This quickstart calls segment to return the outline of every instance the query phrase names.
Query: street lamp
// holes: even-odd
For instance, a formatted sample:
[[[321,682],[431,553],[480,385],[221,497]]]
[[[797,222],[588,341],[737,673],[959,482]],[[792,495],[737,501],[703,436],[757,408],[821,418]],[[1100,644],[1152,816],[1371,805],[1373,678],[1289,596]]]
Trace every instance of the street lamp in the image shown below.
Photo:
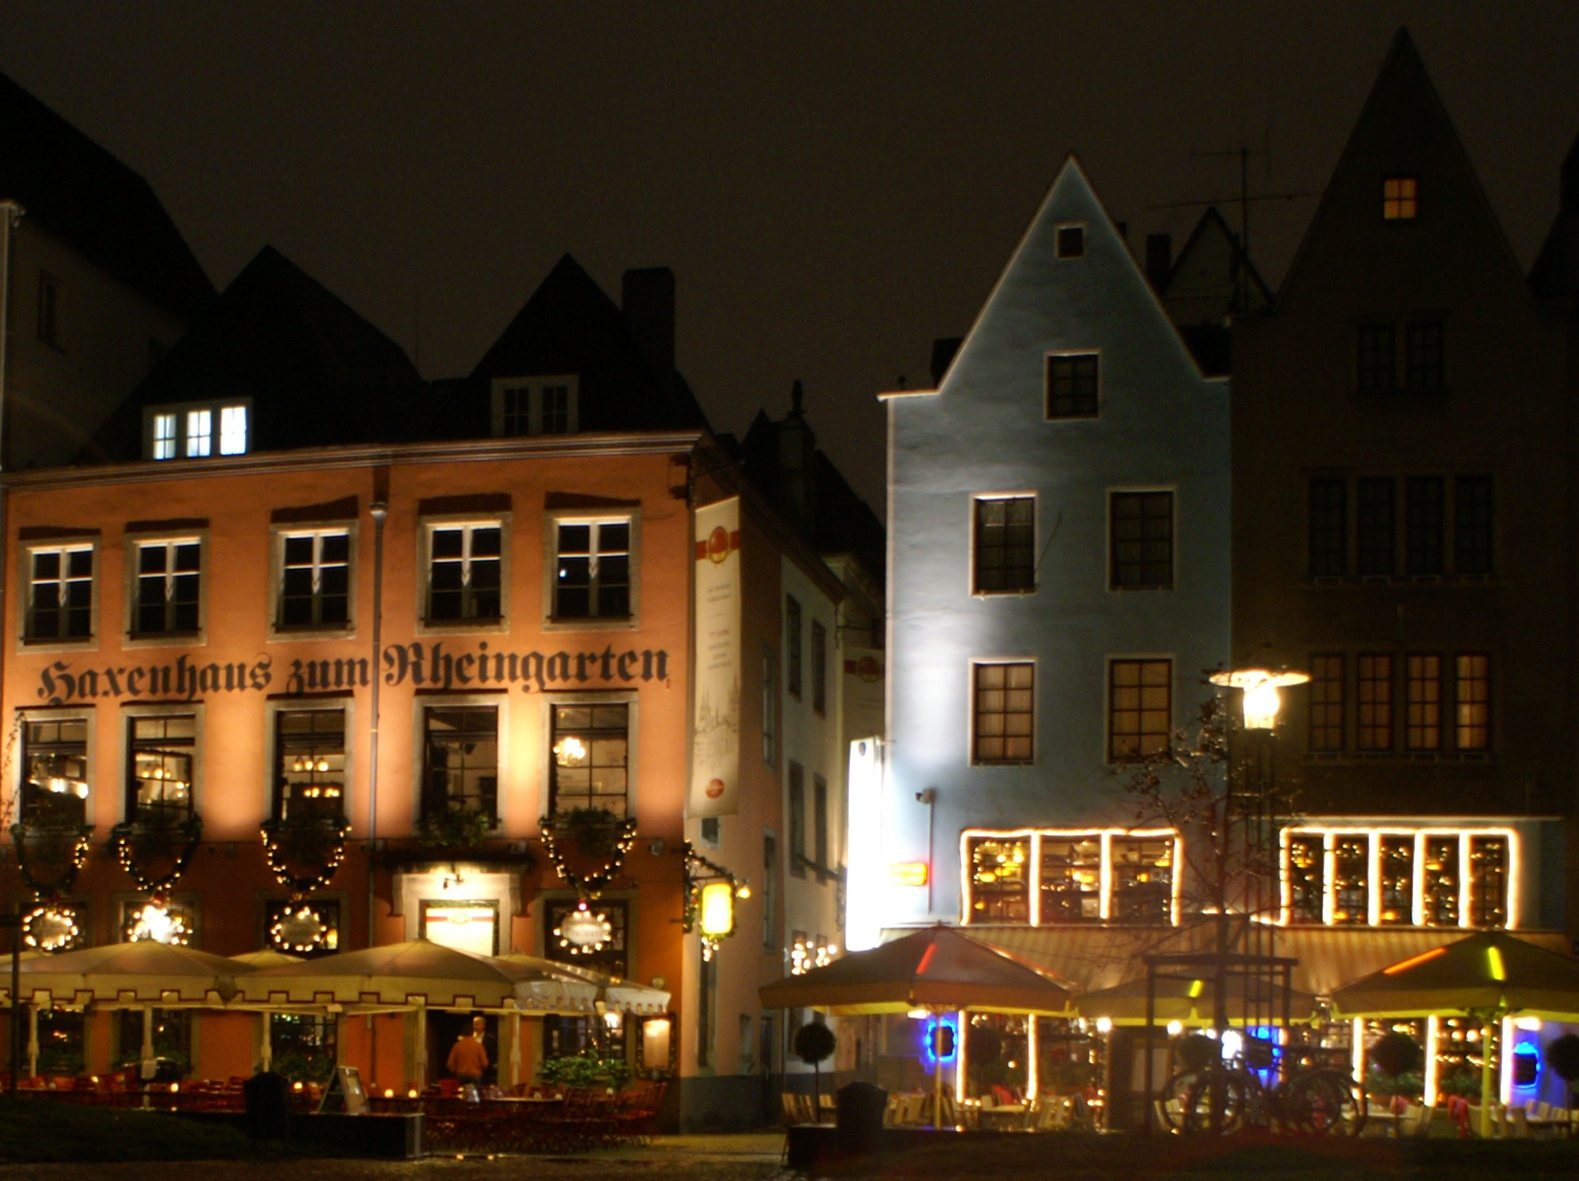
[[[1280,705],[1279,688],[1310,682],[1309,674],[1288,670],[1272,671],[1258,668],[1230,670],[1213,674],[1208,678],[1213,684],[1242,690],[1243,725],[1247,731],[1273,731]]]

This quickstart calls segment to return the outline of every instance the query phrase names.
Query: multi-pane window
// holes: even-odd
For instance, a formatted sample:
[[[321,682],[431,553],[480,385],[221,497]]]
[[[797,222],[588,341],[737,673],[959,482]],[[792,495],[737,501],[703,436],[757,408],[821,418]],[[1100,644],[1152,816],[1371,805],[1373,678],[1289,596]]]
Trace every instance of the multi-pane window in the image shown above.
[[[787,781],[786,798],[791,873],[804,877],[806,859],[804,768],[798,763],[790,760],[787,769]]]
[[[966,834],[963,869],[968,883],[967,915],[971,923],[1094,923],[1169,924],[1174,919],[1174,873],[1178,855],[1177,834],[1166,831],[1055,831]]]
[[[1379,884],[1380,904],[1377,920],[1380,925],[1407,925],[1412,921],[1413,907],[1413,887],[1415,864],[1415,838],[1410,835],[1382,835],[1380,839],[1378,868],[1380,876]]]
[[[1484,576],[1493,573],[1493,520],[1492,483],[1490,475],[1458,476],[1454,481],[1455,516],[1454,523],[1454,568],[1457,575]]]
[[[967,840],[967,869],[970,879],[970,921],[985,923],[1026,923],[1030,919],[1028,881],[1031,875],[1029,860],[1029,840],[1025,838],[978,837]]]
[[[1469,875],[1469,925],[1476,927],[1504,927],[1508,920],[1508,838],[1498,835],[1470,836],[1468,843]]]
[[[137,557],[132,624],[133,636],[181,635],[196,633],[199,628],[201,561],[201,543],[195,539],[140,541],[136,546]]]
[[[275,817],[279,819],[303,819],[319,817],[341,817],[344,813],[344,792],[346,779],[345,714],[342,708],[324,709],[280,710],[276,715],[276,775],[273,805]]]
[[[553,603],[553,619],[611,618],[624,619],[631,615],[631,523],[629,519],[606,521],[560,521],[555,524],[557,537]]]
[[[1424,845],[1421,924],[1427,926],[1460,926],[1460,875],[1459,871],[1460,841],[1457,834],[1438,836],[1427,836]]]
[[[1365,653],[1357,657],[1357,746],[1362,751],[1387,751],[1393,748],[1392,725],[1393,695],[1392,684],[1392,657],[1387,654]]]
[[[344,527],[281,534],[281,581],[278,612],[278,625],[281,629],[346,626],[350,617],[350,534]]]
[[[778,840],[774,833],[763,833],[763,840],[762,943],[766,950],[779,951],[777,906],[778,856]]]
[[[827,640],[826,629],[822,623],[813,621],[810,627],[810,643],[813,710],[821,716],[826,713],[827,693]]]
[[[982,497],[975,500],[974,592],[980,594],[1024,591],[1035,589],[1035,498],[1030,496],[1015,497]]]
[[[1146,491],[1142,492],[1113,492],[1110,497],[1110,526],[1111,546],[1110,589],[1171,589],[1173,585],[1173,493],[1169,491]]]
[[[1294,829],[1285,834],[1284,880],[1289,922],[1342,925],[1423,926],[1503,926],[1508,920],[1511,836],[1501,831],[1449,830],[1379,831],[1371,829]]]
[[[972,760],[974,764],[1020,764],[1032,762],[1034,752],[1034,665],[1029,662],[978,663],[973,667]]]
[[[1357,388],[1361,394],[1392,393],[1396,385],[1396,331],[1392,323],[1382,324],[1361,324],[1357,330]]]
[[[1039,880],[1042,922],[1076,922],[1100,920],[1102,899],[1102,843],[1100,834],[1044,836],[1040,842],[1041,858]]]
[[[509,437],[570,433],[578,429],[577,379],[572,375],[527,380],[515,379],[495,383],[493,398],[493,430],[495,435]]]
[[[1390,176],[1382,179],[1382,217],[1386,221],[1413,220],[1418,216],[1418,176]]]
[[[1389,477],[1368,477],[1357,480],[1356,494],[1357,528],[1357,573],[1363,576],[1387,576],[1395,573],[1395,481]]]
[[[89,786],[87,770],[87,719],[47,717],[26,721],[22,729],[24,779],[21,791],[19,819],[24,822],[55,826],[81,827],[86,823]]]
[[[250,409],[245,403],[216,403],[161,408],[147,412],[146,454],[155,461],[179,458],[206,458],[215,455],[227,456],[247,454],[250,445],[249,432]]]
[[[1310,574],[1314,577],[1341,577],[1347,573],[1347,485],[1343,479],[1317,478],[1309,482],[1309,556]]]
[[[1442,390],[1445,385],[1444,346],[1444,328],[1441,321],[1412,321],[1405,327],[1405,387],[1412,392],[1430,392]]]
[[[1310,669],[1311,680],[1306,695],[1309,712],[1309,749],[1313,751],[1338,751],[1343,749],[1345,700],[1344,695],[1345,659],[1343,654],[1313,654]]]
[[[1334,925],[1367,925],[1369,916],[1369,838],[1364,835],[1341,833],[1335,835],[1333,846],[1333,898],[1332,921]]]
[[[186,443],[185,453],[188,458],[207,457],[212,453],[213,411],[209,409],[194,409],[186,412]]]
[[[1290,921],[1298,923],[1320,923],[1324,921],[1324,902],[1326,893],[1325,872],[1326,861],[1323,837],[1318,834],[1291,834],[1286,842],[1287,858],[1285,871],[1289,903]]]
[[[1466,653],[1455,656],[1454,731],[1456,748],[1463,751],[1483,751],[1490,748],[1490,717],[1491,679],[1490,656],[1483,653]]]
[[[90,543],[29,549],[29,582],[24,637],[30,641],[87,639],[93,635],[92,610],[93,606],[94,548]]]
[[[470,621],[495,622],[502,618],[502,526],[496,522],[470,524],[434,525],[427,532],[429,549],[428,622]]]
[[[1108,757],[1111,762],[1135,761],[1167,752],[1171,731],[1171,659],[1139,659],[1111,660],[1109,667],[1109,732]]]
[[[173,413],[155,413],[151,420],[151,457],[155,460],[167,460],[177,457],[177,416]]]
[[[624,703],[557,703],[552,711],[550,814],[557,814],[580,808],[596,808],[622,817],[627,814],[629,786],[629,706]]]
[[[1442,718],[1442,691],[1441,658],[1438,654],[1411,654],[1406,658],[1405,747],[1413,751],[1435,751],[1441,748]]]
[[[126,805],[127,820],[157,823],[184,822],[191,817],[194,805],[193,776],[197,721],[193,714],[157,714],[130,718],[129,762]]]
[[[786,596],[785,611],[785,622],[788,658],[787,677],[788,692],[798,700],[802,695],[802,628],[801,607],[797,599],[792,596]]]
[[[1113,836],[1110,843],[1111,881],[1110,917],[1113,921],[1123,923],[1164,924],[1170,920],[1173,885],[1173,863],[1174,843],[1171,837]]]
[[[498,779],[498,707],[496,706],[430,706],[424,710],[424,759],[422,789],[422,817],[432,819],[452,807],[480,813],[493,822],[497,819]]]
[[[1406,535],[1406,569],[1410,575],[1433,576],[1444,573],[1446,540],[1445,519],[1446,511],[1444,481],[1440,475],[1408,478],[1405,485],[1406,507],[1405,529]]]
[[[1099,355],[1095,353],[1051,354],[1046,358],[1046,415],[1048,419],[1097,416],[1099,401]]]

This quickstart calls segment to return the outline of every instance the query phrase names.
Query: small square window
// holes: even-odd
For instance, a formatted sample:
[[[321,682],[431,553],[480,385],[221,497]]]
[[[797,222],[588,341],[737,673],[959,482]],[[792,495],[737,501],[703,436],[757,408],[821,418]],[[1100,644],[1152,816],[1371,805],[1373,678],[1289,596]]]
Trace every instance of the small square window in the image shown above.
[[[573,433],[579,430],[578,379],[574,374],[540,377],[499,379],[494,382],[492,394],[492,432],[497,437],[517,437]]]
[[[1389,221],[1414,220],[1418,214],[1418,178],[1414,176],[1392,176],[1383,179],[1383,219]]]
[[[1051,419],[1089,417],[1097,417],[1099,402],[1099,356],[1095,353],[1051,354],[1046,358],[1046,418]]]
[[[1069,224],[1057,227],[1056,236],[1056,254],[1059,259],[1075,259],[1083,256],[1086,238],[1086,227],[1082,224]]]

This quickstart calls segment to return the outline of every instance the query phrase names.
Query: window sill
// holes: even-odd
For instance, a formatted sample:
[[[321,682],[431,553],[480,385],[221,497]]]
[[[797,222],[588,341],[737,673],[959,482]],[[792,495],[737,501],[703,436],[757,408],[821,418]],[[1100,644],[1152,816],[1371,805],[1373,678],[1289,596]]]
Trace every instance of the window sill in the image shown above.
[[[67,638],[43,636],[32,637],[23,635],[19,641],[19,649],[29,652],[78,651],[97,648],[97,635]]]
[[[504,617],[457,619],[424,619],[419,622],[416,633],[420,636],[441,635],[453,635],[471,633],[498,634],[508,631],[508,623]]]
[[[316,641],[354,639],[356,635],[355,624],[326,624],[314,625],[277,626],[271,628],[268,639],[271,642]]]
[[[1437,763],[1488,764],[1493,761],[1493,751],[1409,751],[1390,750],[1376,751],[1306,752],[1304,760],[1308,765],[1317,763],[1327,765],[1338,763],[1365,764],[1428,764]]]
[[[124,642],[124,647],[133,648],[164,647],[184,646],[188,647],[206,645],[206,632],[202,629],[189,632],[176,632],[128,634]]]
[[[564,617],[544,619],[541,630],[548,632],[595,631],[635,630],[641,625],[634,615],[610,616]]]

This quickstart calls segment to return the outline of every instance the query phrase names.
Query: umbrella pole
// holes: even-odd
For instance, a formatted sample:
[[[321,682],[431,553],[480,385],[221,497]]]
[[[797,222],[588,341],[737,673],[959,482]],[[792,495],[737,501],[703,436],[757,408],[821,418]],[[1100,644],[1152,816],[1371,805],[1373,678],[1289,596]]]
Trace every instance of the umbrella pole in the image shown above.
[[[259,1013],[261,1025],[260,1038],[260,1071],[267,1072],[272,1069],[272,1056],[271,1029],[272,1011],[264,1010]]]
[[[1482,1138],[1490,1138],[1492,1125],[1492,1112],[1491,1105],[1493,1100],[1492,1065],[1492,1033],[1496,1019],[1495,1015],[1489,1015],[1483,1024],[1482,1037],[1482,1068],[1480,1125],[1479,1133]]]
[[[942,1083],[943,1065],[941,1046],[943,1040],[942,1029],[943,1011],[939,1010],[934,1013],[935,1018],[932,1031],[934,1067],[934,1095],[933,1126],[935,1130],[942,1128],[942,1101],[943,1087]],[[956,1055],[958,1050],[956,1043]]]
[[[38,1036],[38,1006],[31,1003],[28,1007],[28,1039],[27,1048],[29,1077],[36,1077],[38,1073],[39,1041]]]
[[[428,1081],[427,1034],[426,1007],[419,1003],[415,1010],[416,1019],[415,1030],[416,1041],[415,1050],[415,1069],[419,1087],[425,1087]]]
[[[520,1083],[521,1054],[520,1045],[520,1039],[521,1019],[519,1011],[511,1011],[508,1025],[510,1041],[508,1080],[512,1088]]]
[[[141,1054],[143,1062],[150,1062],[154,1057],[153,1016],[153,1007],[145,1004],[142,1008],[143,1020]]]

